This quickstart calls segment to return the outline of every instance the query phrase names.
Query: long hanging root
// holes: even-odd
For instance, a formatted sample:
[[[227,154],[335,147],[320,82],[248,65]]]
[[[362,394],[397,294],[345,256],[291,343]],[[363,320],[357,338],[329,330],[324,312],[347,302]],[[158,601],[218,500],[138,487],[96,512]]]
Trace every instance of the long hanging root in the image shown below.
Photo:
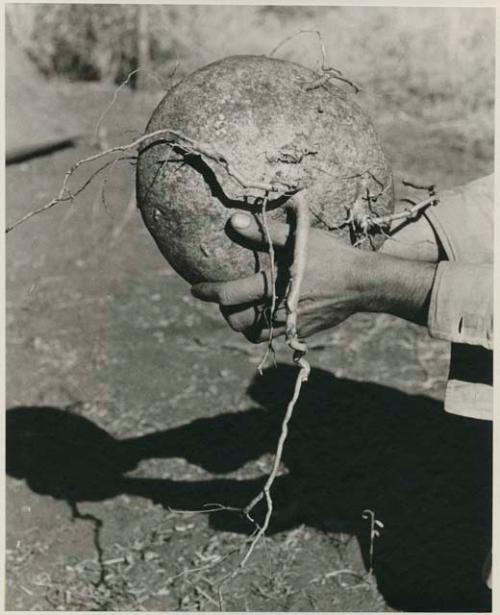
[[[288,425],[292,417],[303,384],[308,378],[310,371],[310,365],[304,357],[307,351],[307,345],[298,337],[297,326],[297,315],[301,284],[304,276],[307,256],[307,245],[309,230],[309,211],[308,206],[302,194],[296,194],[289,202],[287,206],[295,215],[296,220],[293,262],[290,269],[290,278],[285,303],[287,315],[286,330],[286,339],[289,346],[293,351],[294,362],[300,367],[296,380],[292,397],[289,402],[284,416],[271,470],[269,475],[262,489],[242,511],[246,518],[255,525],[256,530],[252,536],[247,550],[236,567],[220,581],[218,589],[220,611],[224,610],[224,604],[222,592],[223,585],[235,577],[245,566],[260,540],[265,534],[269,526],[273,511],[273,501],[271,495],[271,490],[281,463],[284,447],[288,434]],[[259,525],[250,514],[263,498],[266,502],[266,511],[263,523]],[[269,245],[272,246],[269,235],[268,237]]]
[[[307,246],[309,231],[309,208],[304,198],[303,194],[297,194],[290,201],[288,207],[295,215],[296,221],[293,264],[290,269],[290,279],[288,287],[285,305],[287,314],[286,327],[286,335],[287,343],[294,352],[294,360],[302,367],[301,356],[307,352],[307,347],[305,343],[299,339],[297,331],[297,316],[301,285],[303,280],[306,265],[307,255]]]
[[[275,352],[273,344],[273,320],[276,308],[277,299],[276,286],[275,252],[269,229],[267,218],[267,212],[268,196],[267,193],[262,203],[262,223],[268,247],[268,251],[270,262],[270,278],[269,283],[271,287],[271,303],[269,307],[268,318],[268,322],[269,336],[265,353],[257,368],[260,375],[262,375],[265,364],[270,353],[272,353],[274,360],[275,358]]]
[[[297,315],[300,291],[305,269],[307,257],[307,244],[309,232],[309,210],[307,204],[302,195],[298,194],[290,200],[288,208],[295,213],[296,221],[293,262],[290,269],[290,278],[285,303],[287,315],[286,328],[286,339],[289,346],[294,352],[294,361],[301,368],[297,377],[294,394],[288,407],[283,421],[281,434],[278,444],[271,472],[262,491],[257,495],[243,511],[247,516],[266,494],[266,499],[274,481],[281,459],[283,446],[287,433],[287,426],[299,394],[302,382],[307,381],[310,371],[310,366],[303,356],[307,353],[307,347],[304,341],[299,339],[297,331]],[[264,532],[268,524],[264,523]]]
[[[276,477],[280,466],[285,443],[288,435],[288,425],[293,413],[295,406],[300,394],[302,383],[306,381],[310,370],[308,363],[301,357],[301,367],[296,380],[293,395],[288,404],[282,424],[281,431],[279,438],[271,471],[263,488],[247,506],[242,511],[245,516],[256,526],[256,530],[251,537],[249,545],[243,557],[231,573],[227,575],[220,581],[218,589],[219,593],[220,610],[223,610],[223,604],[222,589],[223,585],[232,579],[234,579],[245,566],[255,549],[259,541],[265,534],[269,526],[273,511],[273,501],[271,495],[271,489]],[[265,497],[267,509],[262,525],[257,524],[250,514],[253,508]]]

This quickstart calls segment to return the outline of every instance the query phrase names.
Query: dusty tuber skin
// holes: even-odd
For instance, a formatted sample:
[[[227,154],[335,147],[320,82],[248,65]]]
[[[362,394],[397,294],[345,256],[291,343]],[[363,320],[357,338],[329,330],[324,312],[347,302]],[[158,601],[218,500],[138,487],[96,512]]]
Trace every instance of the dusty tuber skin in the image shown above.
[[[231,280],[250,275],[266,266],[267,255],[246,250],[230,239],[226,232],[228,220],[239,209],[259,217],[259,201],[268,195],[268,219],[285,221],[287,214],[285,205],[294,193],[307,193],[311,226],[328,229],[347,244],[354,241],[348,227],[335,228],[353,214],[359,218],[369,213],[380,217],[393,211],[392,177],[376,134],[369,120],[350,95],[330,82],[315,88],[308,87],[318,79],[315,73],[299,65],[263,56],[233,56],[198,70],[169,91],[153,114],[147,128],[148,133],[169,127],[187,136],[209,154],[189,153],[160,137],[141,149],[137,167],[137,200],[145,222],[161,251],[177,272],[191,283]],[[219,164],[214,153],[218,153],[254,183],[272,186],[273,192],[244,187]],[[384,241],[383,234],[374,234],[373,247],[379,247]]]

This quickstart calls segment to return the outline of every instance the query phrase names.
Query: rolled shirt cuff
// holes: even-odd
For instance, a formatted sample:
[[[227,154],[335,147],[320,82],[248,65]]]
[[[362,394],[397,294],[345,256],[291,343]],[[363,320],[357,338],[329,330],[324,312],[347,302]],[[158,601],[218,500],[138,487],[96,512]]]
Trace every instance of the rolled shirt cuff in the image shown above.
[[[493,264],[470,264],[445,261],[438,264],[431,294],[428,319],[428,328],[431,336],[460,344],[467,344],[481,346],[487,349],[493,349]]]

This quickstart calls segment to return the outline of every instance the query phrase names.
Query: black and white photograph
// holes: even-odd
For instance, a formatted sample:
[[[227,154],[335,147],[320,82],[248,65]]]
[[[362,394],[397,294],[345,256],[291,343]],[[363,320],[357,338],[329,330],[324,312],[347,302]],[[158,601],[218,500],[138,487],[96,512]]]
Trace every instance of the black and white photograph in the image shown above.
[[[492,612],[494,188],[495,45],[496,9],[492,6],[354,6],[349,4],[13,3],[4,3],[5,73],[5,605],[5,611],[284,612]]]

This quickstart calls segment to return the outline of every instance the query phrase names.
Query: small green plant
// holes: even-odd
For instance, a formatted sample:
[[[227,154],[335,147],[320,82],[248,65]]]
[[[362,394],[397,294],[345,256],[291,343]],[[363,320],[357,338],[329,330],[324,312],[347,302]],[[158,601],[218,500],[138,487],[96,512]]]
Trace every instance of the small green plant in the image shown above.
[[[376,519],[374,511],[369,509],[365,509],[362,514],[362,518],[370,520],[370,538],[369,561],[369,569],[368,573],[370,576],[373,575],[374,549],[375,538],[380,537],[380,530],[384,528],[384,524],[380,520]]]

